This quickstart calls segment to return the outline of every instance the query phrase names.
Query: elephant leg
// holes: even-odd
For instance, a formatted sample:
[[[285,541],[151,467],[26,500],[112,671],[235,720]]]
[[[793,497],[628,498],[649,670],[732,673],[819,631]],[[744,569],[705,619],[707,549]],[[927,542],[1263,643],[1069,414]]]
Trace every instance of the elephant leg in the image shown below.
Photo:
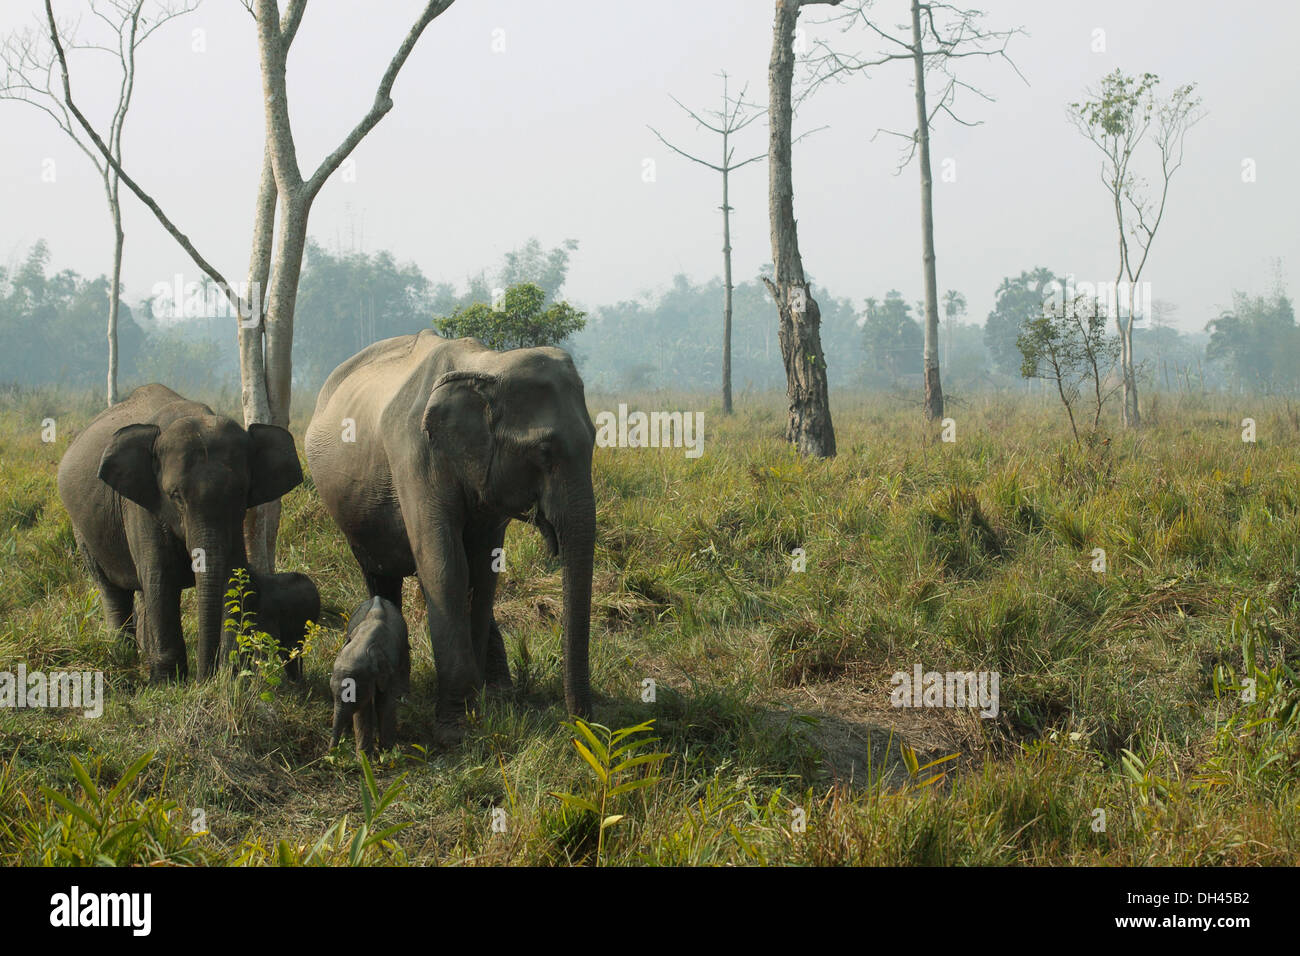
[[[512,686],[503,639],[493,613],[495,593],[500,572],[493,568],[505,568],[503,547],[506,527],[504,523],[489,530],[466,532],[466,547],[471,589],[471,628],[476,656],[488,687],[509,690]]]
[[[387,750],[396,745],[396,714],[398,699],[398,694],[390,693],[376,693],[376,707],[378,711],[379,723],[379,745],[381,750]]]
[[[507,656],[502,635],[497,623],[493,617],[490,628],[487,655],[486,683],[489,689],[508,691],[513,690],[513,683],[510,673]]]
[[[125,640],[135,640],[137,630],[134,612],[134,592],[129,589],[118,588],[101,580],[97,585],[103,606],[108,627],[116,632]]]
[[[295,683],[300,683],[303,678],[303,660],[301,654],[291,660],[287,661],[284,665],[286,677],[291,681]],[[301,646],[301,641],[298,645]]]
[[[115,585],[110,581],[79,535],[73,536],[90,572],[100,596],[108,628],[116,632],[124,639],[135,639],[137,630],[134,612],[134,591],[128,588],[122,588]]]
[[[382,575],[368,571],[360,556],[354,548],[353,553],[362,569],[368,592],[370,597],[381,597],[393,603],[400,611],[402,607],[402,576]]]
[[[292,681],[300,680],[302,672],[301,667],[302,661],[300,656],[290,660],[290,656],[295,647],[301,647],[302,631],[299,631],[297,643],[286,642],[283,628],[284,620],[279,617],[275,617],[266,622],[262,629],[274,642],[276,647],[276,658],[282,663],[286,676]]]
[[[143,643],[147,650],[151,681],[156,683],[185,679],[189,674],[180,611],[180,588],[157,578],[145,582],[142,599],[146,637]]]
[[[408,527],[408,535],[416,545],[416,561],[427,610],[427,626],[438,678],[438,689],[435,710],[435,734],[439,744],[453,744],[462,737],[461,726],[467,710],[473,708],[483,684],[482,669],[475,654],[471,634],[468,594],[469,574],[462,534],[445,522],[428,527]]]

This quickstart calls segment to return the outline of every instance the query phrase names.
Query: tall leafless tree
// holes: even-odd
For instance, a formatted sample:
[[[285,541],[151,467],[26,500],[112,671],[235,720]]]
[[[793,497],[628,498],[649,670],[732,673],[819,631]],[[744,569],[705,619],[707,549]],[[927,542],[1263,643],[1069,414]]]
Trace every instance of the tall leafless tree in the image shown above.
[[[775,0],[773,40],[769,69],[769,213],[774,277],[763,279],[778,309],[778,335],[787,381],[788,418],[787,438],[803,456],[832,457],[836,454],[836,442],[829,404],[825,358],[820,339],[820,311],[806,280],[799,246],[793,207],[792,144],[794,42],[800,8],[816,4],[837,5],[841,0]]]
[[[1113,208],[1118,236],[1115,321],[1121,342],[1120,361],[1123,384],[1122,424],[1126,427],[1140,427],[1141,421],[1133,343],[1137,288],[1167,204],[1170,181],[1183,162],[1185,135],[1204,115],[1193,83],[1176,88],[1168,98],[1160,100],[1155,91],[1160,78],[1148,72],[1139,77],[1126,76],[1118,69],[1104,77],[1098,87],[1087,90],[1087,100],[1070,104],[1069,116],[1075,126],[1103,154],[1100,175]],[[1150,197],[1146,184],[1133,167],[1134,155],[1148,134],[1159,158],[1158,198]]]
[[[362,140],[392,108],[391,87],[427,25],[450,7],[455,0],[428,0],[382,75],[370,108],[336,148],[305,179],[299,167],[290,117],[286,79],[287,55],[306,11],[306,0],[290,0],[282,15],[276,0],[245,0],[245,6],[256,20],[263,87],[265,144],[261,177],[257,195],[246,297],[240,294],[163,211],[156,201],[127,173],[75,104],[66,57],[50,0],[45,0],[47,19],[62,76],[62,101],[83,131],[124,183],[149,209],[198,266],[224,293],[238,314],[242,404],[246,424],[258,423],[289,424],[294,310],[311,206],[320,189]],[[278,501],[250,510],[245,529],[249,564],[259,571],[274,569],[280,506]]]
[[[106,402],[110,407],[118,401],[118,332],[121,272],[125,239],[119,197],[119,177],[115,168],[96,152],[70,113],[59,92],[55,72],[59,64],[53,49],[35,29],[12,33],[0,47],[0,63],[5,73],[0,85],[0,97],[28,103],[46,113],[92,162],[103,181],[114,237],[112,276],[109,292],[107,331],[108,355]],[[91,0],[87,9],[93,17],[105,23],[115,39],[114,46],[70,39],[65,42],[69,49],[106,52],[116,57],[120,73],[117,102],[104,140],[118,165],[122,158],[122,134],[135,86],[137,49],[156,30],[170,20],[195,10],[199,1],[150,3],[146,9],[145,0]],[[72,30],[65,28],[65,36],[71,37]]]
[[[673,97],[673,101],[701,126],[721,137],[721,164],[716,164],[686,152],[670,142],[653,127],[649,127],[656,137],[667,147],[687,159],[720,173],[722,185],[724,287],[722,377],[723,412],[730,415],[733,411],[731,366],[732,306],[733,295],[730,218],[729,181],[732,172],[766,157],[767,153],[758,154],[738,162],[734,161],[735,147],[731,144],[732,137],[763,115],[761,108],[754,107],[745,100],[746,86],[734,100],[729,96],[727,75],[725,71],[720,74],[723,81],[723,93],[721,110],[705,112],[711,117],[712,123]]]
[[[911,133],[886,132],[905,138],[909,143],[899,169],[905,167],[914,155],[919,157],[924,298],[924,409],[927,420],[941,420],[944,408],[938,349],[939,321],[930,148],[930,130],[940,111],[966,127],[980,124],[960,119],[952,108],[959,89],[965,89],[988,101],[992,98],[972,84],[960,80],[953,71],[953,61],[973,56],[1007,58],[1006,47],[1011,37],[1021,30],[991,31],[979,25],[983,14],[979,10],[963,9],[950,4],[910,0],[911,24],[889,31],[867,15],[873,0],[859,0],[833,19],[842,22],[846,31],[858,26],[886,44],[885,51],[871,57],[838,52],[824,41],[818,41],[818,54],[810,59],[812,86],[893,61],[910,62],[913,72],[916,125]],[[939,72],[943,79],[938,99],[928,104],[926,78],[930,72]]]

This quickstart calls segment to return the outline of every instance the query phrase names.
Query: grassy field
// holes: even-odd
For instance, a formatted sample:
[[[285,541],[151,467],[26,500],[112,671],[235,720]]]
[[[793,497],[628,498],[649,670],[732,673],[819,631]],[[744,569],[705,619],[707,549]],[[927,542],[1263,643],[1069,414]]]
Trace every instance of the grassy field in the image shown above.
[[[651,751],[667,754],[609,779],[647,781],[603,803],[610,825],[556,792],[601,803],[600,775],[578,753],[562,707],[559,628],[560,568],[531,527],[512,525],[497,608],[517,685],[514,697],[487,699],[462,748],[441,753],[431,747],[435,673],[414,580],[407,581],[406,614],[412,633],[413,691],[399,713],[399,748],[365,769],[346,746],[329,756],[329,673],[346,614],[366,595],[360,574],[309,481],[285,497],[279,566],[311,573],[323,594],[325,626],[306,657],[306,686],[270,688],[228,677],[201,685],[149,687],[134,651],[109,635],[54,487],[58,458],[96,408],[90,400],[28,393],[0,399],[0,670],[103,669],[107,696],[104,713],[0,709],[0,862],[584,864],[1294,864],[1300,856],[1300,690],[1300,416],[1281,400],[1157,396],[1144,430],[1076,450],[1061,411],[1024,396],[978,398],[954,408],[955,443],[922,426],[918,410],[880,398],[838,397],[834,408],[840,455],[830,462],[800,462],[783,444],[780,396],[742,398],[738,415],[724,421],[711,397],[590,398],[591,408],[704,409],[704,456],[692,461],[679,450],[597,449],[598,527],[592,633],[594,720],[614,730],[653,720]],[[893,708],[890,676],[923,670],[998,672],[1000,704],[994,719],[967,708]],[[1256,420],[1258,441],[1242,442],[1242,418]],[[56,441],[41,442],[43,418],[57,421]],[[803,548],[807,569],[794,571],[793,549]]]

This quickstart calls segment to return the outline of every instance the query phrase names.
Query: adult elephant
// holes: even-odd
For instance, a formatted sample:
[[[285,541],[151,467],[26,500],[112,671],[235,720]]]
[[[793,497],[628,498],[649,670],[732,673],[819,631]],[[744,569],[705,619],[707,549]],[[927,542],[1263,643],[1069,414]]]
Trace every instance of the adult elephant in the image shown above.
[[[428,629],[439,679],[435,717],[439,739],[457,740],[459,720],[484,684],[510,684],[504,646],[493,617],[496,576],[506,527],[512,518],[535,523],[563,565],[564,690],[568,711],[583,716],[590,712],[588,647],[595,513],[591,468],[595,431],[586,407],[583,384],[567,352],[556,348],[529,348],[497,353],[473,339],[446,340],[428,330],[375,343],[340,365],[323,385],[306,437],[306,454],[316,489],[350,544],[371,593],[401,605],[402,578],[418,574],[428,613]]]
[[[100,413],[70,444],[58,468],[58,490],[72,521],[74,534],[100,592],[109,626],[129,633],[134,628],[153,681],[186,677],[188,670],[180,613],[180,591],[197,586],[199,678],[205,678],[215,671],[224,615],[224,595],[233,569],[247,566],[242,527],[246,509],[276,499],[303,481],[292,435],[281,427],[255,424],[246,429],[203,404],[189,401],[161,384],[138,387],[125,400]],[[141,593],[141,620],[133,616],[134,592]]]

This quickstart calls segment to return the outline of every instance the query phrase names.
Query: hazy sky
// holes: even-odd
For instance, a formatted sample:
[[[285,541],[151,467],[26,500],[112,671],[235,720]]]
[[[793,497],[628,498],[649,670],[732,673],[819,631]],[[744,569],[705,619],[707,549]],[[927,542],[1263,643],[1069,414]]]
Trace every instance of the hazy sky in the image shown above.
[[[427,29],[394,87],[395,107],[355,152],[355,182],[333,177],[314,205],[310,232],[326,246],[391,251],[437,280],[457,284],[534,235],[547,245],[579,239],[566,290],[571,301],[590,307],[665,286],[678,271],[700,281],[721,273],[720,177],[671,153],[652,137],[650,123],[688,150],[716,155],[719,143],[682,114],[668,94],[702,110],[720,99],[720,68],[764,103],[773,6],[770,0],[459,0]],[[1192,132],[1148,270],[1153,297],[1176,303],[1175,325],[1198,329],[1230,302],[1232,290],[1269,291],[1278,259],[1291,292],[1300,255],[1300,179],[1293,170],[1300,134],[1289,107],[1300,88],[1292,45],[1300,27],[1300,4],[1285,2],[984,0],[990,27],[1024,27],[1009,48],[1028,85],[1004,64],[969,61],[966,76],[997,97],[991,104],[966,94],[957,105],[975,129],[940,120],[932,144],[939,285],[966,293],[972,318],[982,322],[1002,277],[1041,265],[1088,280],[1114,277],[1114,219],[1098,174],[1098,153],[1067,123],[1065,106],[1111,69],[1158,73],[1166,88],[1195,81],[1208,115]],[[164,27],[145,44],[124,140],[126,166],[207,256],[232,279],[244,279],[263,136],[254,24],[236,0],[206,0],[197,12]],[[805,105],[797,128],[830,127],[795,147],[795,205],[805,266],[819,287],[860,302],[897,287],[910,302],[921,297],[918,172],[914,163],[895,176],[899,143],[876,129],[912,129],[910,64],[896,63],[822,92]],[[101,185],[88,161],[42,113],[0,100],[0,261],[13,262],[39,237],[50,242],[54,266],[99,275],[111,266],[111,232]],[[367,110],[380,76],[422,3],[312,0],[289,61],[289,93],[300,162],[307,175]],[[131,304],[177,272],[198,278],[188,258],[123,186],[127,239],[124,280]],[[732,194],[736,280],[752,277],[769,257],[765,162],[736,173]],[[72,60],[74,93],[92,118],[106,125],[116,88],[114,61],[105,54],[79,53]],[[4,0],[0,30],[34,24],[40,0]],[[766,149],[765,119],[741,134],[740,155]],[[877,0],[880,22],[905,22],[907,0]],[[836,32],[813,24],[834,9],[816,5],[801,14],[810,38]],[[844,49],[875,49],[862,33],[837,37]],[[84,4],[56,1],[56,11],[75,19]],[[945,159],[955,162],[956,182],[939,178]],[[1242,182],[1245,159],[1255,160],[1256,182]],[[656,180],[643,182],[644,160],[655,160]],[[1104,30],[1105,52],[1093,52],[1095,30]],[[56,182],[41,181],[51,158]]]

